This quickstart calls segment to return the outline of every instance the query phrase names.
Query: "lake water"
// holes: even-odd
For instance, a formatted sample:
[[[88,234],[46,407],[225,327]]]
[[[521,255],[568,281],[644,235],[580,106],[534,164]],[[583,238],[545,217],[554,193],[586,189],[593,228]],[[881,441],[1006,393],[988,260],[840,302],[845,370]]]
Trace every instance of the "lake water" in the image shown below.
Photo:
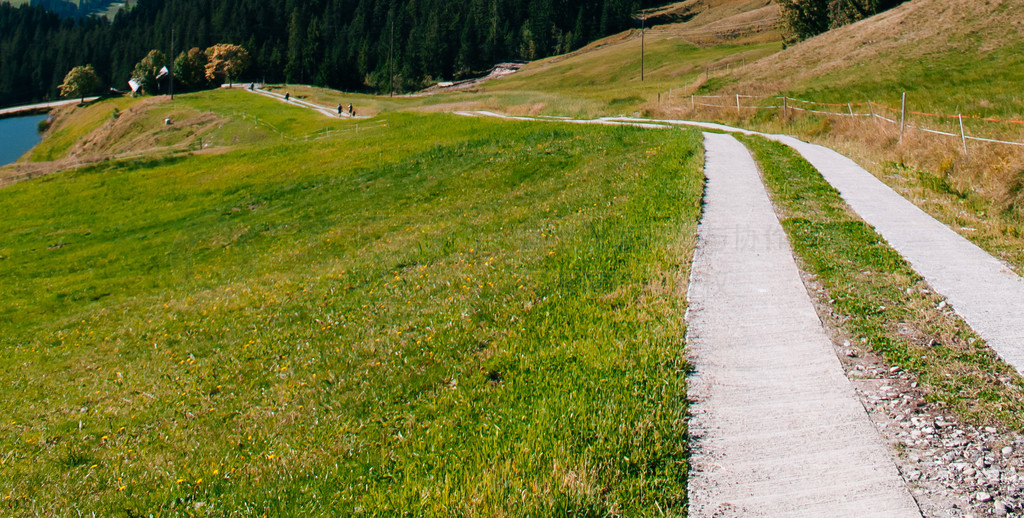
[[[0,166],[7,165],[14,162],[30,149],[40,142],[41,137],[37,131],[39,121],[45,119],[48,115],[33,115],[28,116],[0,119]]]

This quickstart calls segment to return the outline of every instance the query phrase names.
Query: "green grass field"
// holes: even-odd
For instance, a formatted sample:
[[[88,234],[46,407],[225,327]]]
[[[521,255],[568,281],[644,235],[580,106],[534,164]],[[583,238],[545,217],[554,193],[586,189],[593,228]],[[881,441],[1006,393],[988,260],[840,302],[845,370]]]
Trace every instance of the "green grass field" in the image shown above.
[[[332,133],[355,133],[358,121],[331,119],[303,107],[281,105],[278,101],[236,89],[180,94],[172,102],[168,97],[114,98],[80,107],[71,106],[59,109],[55,117],[55,122],[40,143],[24,159],[33,163],[72,158],[93,161],[142,154],[160,157],[176,152],[241,148],[256,145],[310,140],[328,136]],[[363,127],[387,124],[383,119],[363,123]],[[174,122],[167,126],[164,119],[170,119]]]
[[[310,142],[268,139],[224,154],[111,162],[0,189],[0,298],[0,347],[4,348],[0,405],[0,515],[287,515],[582,516],[678,514],[685,508],[687,460],[683,298],[702,190],[700,142],[697,133],[498,122],[454,117],[398,114],[387,128],[335,135]],[[253,103],[252,114],[286,127],[291,107]],[[217,92],[187,103],[221,102],[234,94]]]
[[[702,152],[699,132],[511,122],[417,113],[469,109],[587,117],[653,110],[659,93],[699,83],[704,65],[746,57],[750,62],[781,49],[779,41],[697,47],[668,33],[647,40],[645,79],[639,80],[639,40],[627,36],[573,56],[543,60],[470,92],[390,98],[290,85],[279,88],[327,106],[350,103],[373,120],[338,120],[236,89],[179,95],[173,104],[155,98],[110,100],[72,110],[31,154],[33,162],[72,158],[92,150],[122,157],[0,189],[0,347],[5,352],[0,382],[0,515],[253,516],[684,516],[688,462],[684,297],[702,195]],[[815,171],[786,148],[749,138],[796,252],[828,292],[842,332],[916,376],[929,395],[969,421],[1023,430],[1020,381],[960,320],[935,308],[939,299],[875,233],[855,217]],[[996,246],[1019,252],[1018,241],[1001,240],[1017,220],[986,217],[1000,208],[990,198],[972,199],[952,176],[916,170],[901,156],[878,166],[905,175],[924,198],[964,198],[952,208],[965,226],[992,219]],[[850,95],[888,102],[889,77],[862,66],[856,73],[801,77],[779,90],[828,102]],[[897,67],[902,83],[940,104],[979,84],[963,78],[925,92],[947,75],[909,57]],[[766,115],[747,122],[824,138],[833,127],[817,118],[782,121]],[[969,66],[982,50],[936,57],[946,70]],[[703,92],[745,84],[734,76],[712,77]],[[965,109],[986,108],[985,100],[956,97]]]

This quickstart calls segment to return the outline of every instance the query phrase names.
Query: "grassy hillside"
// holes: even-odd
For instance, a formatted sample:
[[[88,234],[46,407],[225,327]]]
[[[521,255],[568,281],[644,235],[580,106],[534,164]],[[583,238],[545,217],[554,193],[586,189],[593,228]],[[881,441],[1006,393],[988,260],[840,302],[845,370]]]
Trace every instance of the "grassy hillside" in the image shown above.
[[[3,350],[0,503],[1,514],[268,515],[649,515],[684,507],[687,468],[682,299],[701,193],[699,138],[691,132],[504,123],[445,116],[394,115],[390,127],[305,141],[262,141],[221,154],[104,164],[0,189],[0,260],[7,275],[0,276],[0,345]],[[306,129],[288,106],[254,104],[252,115]],[[190,106],[230,104],[234,93],[212,92],[187,100]]]
[[[778,51],[781,47],[781,34],[774,26],[776,14],[773,6],[763,0],[712,0],[703,2],[681,2],[652,13],[652,22],[679,20],[673,23],[661,23],[646,30],[642,42],[639,29],[598,41],[576,52],[532,63],[515,74],[487,84],[481,89],[484,94],[518,96],[520,101],[514,103],[509,111],[516,113],[592,116],[632,113],[648,102],[654,103],[670,89],[691,83],[703,74],[706,66],[720,63],[752,61]],[[643,73],[641,78],[641,52],[643,46]]]
[[[800,43],[749,67],[739,74],[721,79],[723,84],[732,83],[734,90],[752,94],[786,92],[826,102],[844,102],[870,100],[898,106],[902,92],[906,91],[915,111],[955,112],[958,106],[963,113],[991,116],[1018,116],[1024,113],[1024,102],[1015,86],[1024,80],[1024,34],[1024,5],[1010,1],[995,1],[982,8],[967,0],[914,0],[892,10]]]
[[[1024,147],[969,141],[967,154],[963,150],[957,113],[963,113],[966,134],[1024,143],[1024,124],[987,121],[980,119],[1024,120],[1024,100],[1017,85],[1024,83],[1024,5],[1006,0],[992,1],[982,8],[966,0],[914,0],[880,15],[825,33],[740,68],[688,83],[685,93],[784,96],[840,105],[821,109],[845,110],[845,104],[873,101],[896,109],[873,108],[890,118],[899,119],[902,93],[907,92],[907,123],[948,132],[958,137],[934,135],[910,128],[901,139],[899,125],[867,117],[855,119],[792,112],[785,118],[780,109],[744,112],[739,118],[733,109],[690,109],[688,95],[669,105],[648,103],[644,108],[652,114],[736,123],[764,130],[795,134],[830,146],[848,154],[921,207],[1024,272]],[[771,98],[752,103],[778,105],[777,99]],[[856,111],[867,113],[867,106],[853,106]],[[919,115],[912,112],[955,116]]]
[[[0,185],[4,180],[30,175],[34,177],[70,168],[116,159],[139,158],[158,158],[195,153],[219,153],[248,146],[324,138],[336,134],[356,133],[360,121],[328,118],[310,110],[295,106],[283,106],[277,101],[237,89],[179,95],[172,102],[167,96],[138,98],[114,98],[82,107],[70,105],[52,111],[52,121],[41,142],[13,166],[0,167]],[[386,120],[363,122],[363,128],[386,125]]]

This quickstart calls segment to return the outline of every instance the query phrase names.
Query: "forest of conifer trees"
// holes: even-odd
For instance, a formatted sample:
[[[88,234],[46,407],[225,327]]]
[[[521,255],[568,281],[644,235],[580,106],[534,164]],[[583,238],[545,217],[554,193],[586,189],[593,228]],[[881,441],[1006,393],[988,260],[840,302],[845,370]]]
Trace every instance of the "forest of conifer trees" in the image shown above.
[[[104,85],[125,90],[133,68],[151,49],[160,49],[171,58],[194,47],[204,48],[217,43],[241,44],[252,55],[252,63],[242,80],[301,83],[358,91],[414,90],[441,79],[458,79],[484,71],[497,62],[509,60],[529,60],[572,50],[602,36],[628,28],[636,10],[665,2],[652,0],[141,0],[136,7],[109,20],[100,18],[68,19],[37,6],[14,7],[0,2],[0,106],[55,98],[64,75],[74,66],[92,64]]]

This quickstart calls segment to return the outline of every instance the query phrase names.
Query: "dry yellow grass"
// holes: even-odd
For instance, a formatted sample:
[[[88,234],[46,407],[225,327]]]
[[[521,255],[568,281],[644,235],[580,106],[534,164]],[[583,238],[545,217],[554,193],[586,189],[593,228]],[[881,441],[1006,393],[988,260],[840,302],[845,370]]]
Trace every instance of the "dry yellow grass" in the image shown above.
[[[945,54],[973,51],[984,54],[1021,40],[1021,32],[1024,27],[1024,5],[1014,0],[915,0],[860,22],[845,26],[799,43],[774,56],[766,58],[748,69],[744,77],[737,77],[732,89],[749,93],[777,92],[796,88],[830,74],[859,75],[850,71],[862,67],[872,67],[887,75],[877,78],[892,81],[901,79],[898,74],[904,63],[917,60],[940,61]]]
[[[670,103],[649,103],[643,107],[651,115],[721,121],[774,132],[791,133],[833,147],[852,157],[910,199],[957,231],[1020,268],[1024,268],[1024,147],[969,141],[966,156],[959,138],[933,135],[909,128],[901,143],[898,126],[884,121],[802,114],[783,116],[780,110],[736,113],[734,109],[690,109],[689,93],[789,96],[823,102],[839,103],[873,101],[899,109],[902,91],[908,93],[908,111],[1024,120],[1024,99],[1020,85],[1024,83],[1024,2],[1006,0],[912,0],[892,10],[810,39],[726,73],[697,78]],[[966,133],[974,136],[1024,142],[1024,124],[988,122],[972,118],[965,121]],[[907,123],[958,134],[957,119],[910,114]],[[763,104],[778,104],[769,98]]]

